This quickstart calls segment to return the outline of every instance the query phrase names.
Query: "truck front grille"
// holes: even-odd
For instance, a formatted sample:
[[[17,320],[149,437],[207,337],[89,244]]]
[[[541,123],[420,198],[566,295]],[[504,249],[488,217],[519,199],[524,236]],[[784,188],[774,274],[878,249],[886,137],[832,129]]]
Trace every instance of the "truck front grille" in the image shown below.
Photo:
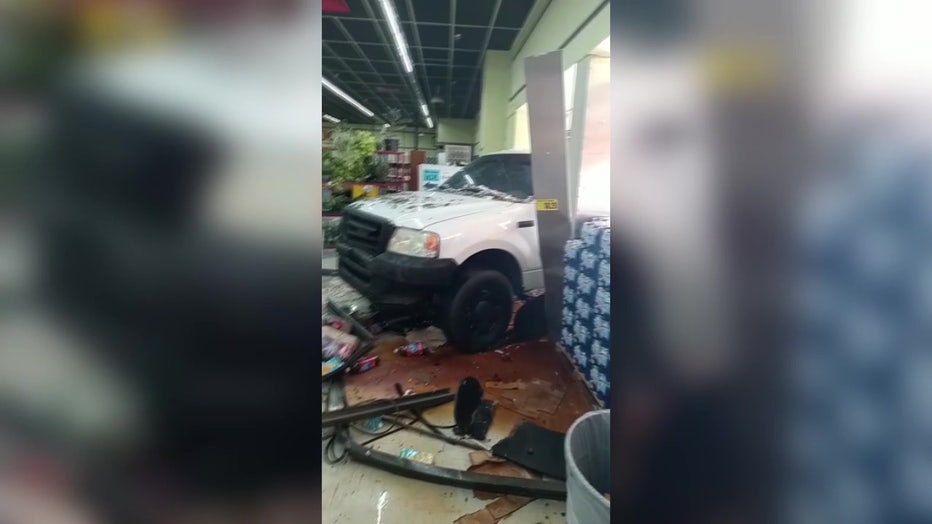
[[[358,249],[370,255],[378,255],[385,251],[390,237],[394,227],[387,221],[358,211],[346,209],[341,222],[341,240],[350,246]]]

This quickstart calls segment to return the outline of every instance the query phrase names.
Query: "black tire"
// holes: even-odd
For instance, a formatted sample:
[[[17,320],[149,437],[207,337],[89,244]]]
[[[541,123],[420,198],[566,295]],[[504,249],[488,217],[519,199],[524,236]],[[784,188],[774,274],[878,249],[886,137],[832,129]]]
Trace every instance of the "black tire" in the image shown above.
[[[467,274],[448,302],[443,326],[449,340],[461,351],[472,353],[488,350],[503,339],[511,320],[513,312],[513,291],[510,282],[502,273],[492,270],[478,270]]]

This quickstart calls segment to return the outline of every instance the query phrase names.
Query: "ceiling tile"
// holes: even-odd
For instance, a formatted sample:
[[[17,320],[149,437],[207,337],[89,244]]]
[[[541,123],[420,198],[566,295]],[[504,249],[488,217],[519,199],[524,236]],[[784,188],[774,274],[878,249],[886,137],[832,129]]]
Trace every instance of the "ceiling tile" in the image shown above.
[[[399,69],[394,63],[388,62],[376,62],[372,64],[375,71],[381,74],[398,74]]]
[[[321,38],[324,40],[335,40],[342,41],[346,39],[337,26],[336,22],[332,19],[325,16],[322,20],[322,27]]]
[[[347,43],[333,42],[326,42],[326,46],[334,53],[338,56],[352,58],[361,58],[359,54],[356,51],[353,45]]]
[[[496,50],[510,50],[519,32],[518,30],[502,29],[493,29],[489,42],[489,49]]]
[[[534,6],[535,0],[503,0],[497,19],[495,21],[495,25],[499,27],[522,28],[526,20],[528,15]]]
[[[414,10],[414,17],[419,22],[432,22],[449,23],[450,19],[450,0],[411,0]],[[470,0],[460,0],[465,2]]]
[[[332,72],[338,72],[347,70],[339,60],[335,58],[322,58],[322,69],[325,74]]]
[[[457,2],[456,17],[456,24],[487,26],[491,24],[491,15],[493,11],[496,0],[461,0]],[[511,0],[502,0],[502,5],[506,4]]]
[[[376,25],[370,21],[350,20],[341,20],[342,24],[352,37],[354,41],[358,42],[383,43],[376,29]]]
[[[368,59],[378,61],[390,61],[394,59],[392,54],[394,50],[390,50],[384,45],[377,46],[373,45],[361,46],[363,53]]]
[[[455,38],[454,43],[455,48],[462,49],[472,49],[477,50],[481,49],[484,43],[486,31],[485,29],[470,28],[456,27],[455,34],[460,36]]]
[[[428,77],[446,78],[448,70],[447,65],[426,65],[425,67]]]
[[[431,49],[421,49],[420,52],[423,53],[423,57],[425,61],[433,62],[434,61],[447,61],[449,58],[449,50]]]
[[[450,32],[448,26],[431,26],[419,25],[418,29],[421,45],[427,47],[448,47],[449,45]]]
[[[454,53],[453,65],[458,66],[467,66],[474,67],[478,65],[480,54],[479,52],[468,50],[463,50],[457,49]]]

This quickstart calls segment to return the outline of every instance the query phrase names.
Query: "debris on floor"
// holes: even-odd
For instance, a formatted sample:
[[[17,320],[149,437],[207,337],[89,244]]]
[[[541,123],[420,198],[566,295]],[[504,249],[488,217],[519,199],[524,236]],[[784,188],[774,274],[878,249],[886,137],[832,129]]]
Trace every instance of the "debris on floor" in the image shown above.
[[[511,495],[507,495],[496,500],[488,504],[482,509],[470,514],[462,516],[453,523],[455,524],[495,524],[530,503],[533,499]]]
[[[425,345],[421,343],[409,343],[395,349],[395,353],[406,357],[421,356],[425,355],[427,349]]]
[[[512,434],[498,442],[492,449],[493,454],[549,477],[564,480],[566,476],[566,467],[564,446],[566,435],[562,433],[557,432],[526,422],[516,427]]]
[[[530,479],[538,478],[526,469],[514,463],[498,457],[493,456],[492,459],[484,461],[478,465],[472,466],[467,470],[471,472],[479,473],[504,477]],[[474,490],[474,496],[480,500],[492,500],[503,496],[503,494],[487,492],[479,490]]]
[[[496,524],[496,520],[490,513],[486,507],[476,512],[463,516],[456,520],[453,524]]]
[[[491,462],[500,463],[507,461],[502,458],[496,457],[488,451],[474,451],[469,453],[470,462],[472,466],[479,466],[487,462]]]
[[[442,347],[447,343],[447,338],[441,329],[434,326],[431,326],[426,328],[408,331],[404,337],[411,343],[419,343],[432,350]]]
[[[359,343],[359,339],[353,335],[328,325],[322,326],[322,356],[324,360],[337,357],[342,361],[346,361],[357,350]]]
[[[500,394],[502,405],[530,418],[538,417],[541,413],[554,414],[559,407],[566,393],[564,389],[548,381],[539,379],[534,379],[529,382],[520,380],[508,383],[496,382],[487,382],[486,387],[504,391]]]
[[[520,380],[511,382],[506,382],[492,381],[486,382],[486,388],[492,389],[509,390],[518,389],[522,390],[526,388],[526,383]]]
[[[373,348],[368,355],[379,355],[379,366],[361,375],[350,374],[343,377],[348,404],[353,405],[379,398],[394,396],[393,385],[397,382],[420,393],[440,388],[457,389],[465,374],[473,375],[485,388],[484,397],[497,403],[490,433],[505,436],[514,425],[522,420],[531,420],[544,427],[565,432],[578,417],[592,409],[595,405],[586,385],[579,380],[566,356],[549,342],[536,342],[513,345],[503,349],[511,359],[504,362],[500,354],[493,352],[473,354],[462,353],[448,345],[421,357],[409,358],[393,352],[408,341],[400,335],[387,334],[376,337],[372,342]]]
[[[434,464],[434,454],[423,452],[408,448],[404,448],[399,455],[401,458],[405,459],[430,465]]]
[[[351,366],[350,371],[355,374],[363,373],[370,370],[374,368],[378,365],[379,361],[379,355],[373,355],[361,359]]]
[[[322,362],[322,376],[328,375],[334,372],[343,366],[343,361],[338,357],[334,357]]]

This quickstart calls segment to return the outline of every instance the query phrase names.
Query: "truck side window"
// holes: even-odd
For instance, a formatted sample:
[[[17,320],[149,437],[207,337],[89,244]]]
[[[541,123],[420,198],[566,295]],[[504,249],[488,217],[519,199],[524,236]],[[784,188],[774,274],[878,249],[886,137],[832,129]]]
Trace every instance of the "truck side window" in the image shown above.
[[[527,198],[533,196],[533,186],[532,182],[530,158],[524,155],[510,155],[504,162],[505,171],[508,173],[508,183],[509,187],[506,191],[519,198]]]

